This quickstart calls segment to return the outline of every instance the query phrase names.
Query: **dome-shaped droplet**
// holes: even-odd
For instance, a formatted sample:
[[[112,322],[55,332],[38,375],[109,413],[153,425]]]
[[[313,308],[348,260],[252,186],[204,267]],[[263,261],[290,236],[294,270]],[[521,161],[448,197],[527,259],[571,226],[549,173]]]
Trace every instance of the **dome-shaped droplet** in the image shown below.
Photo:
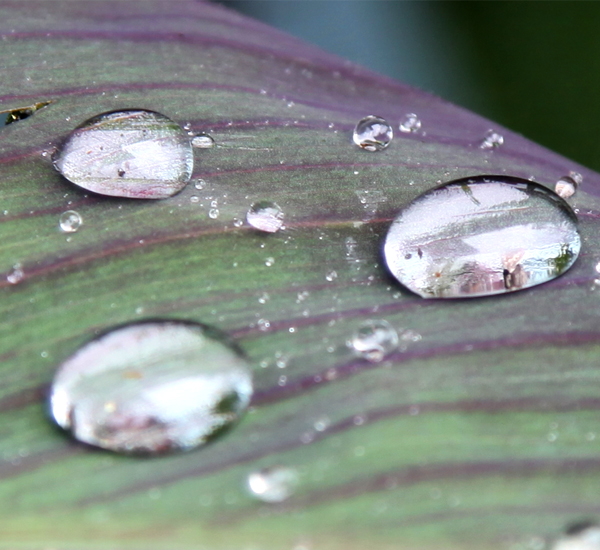
[[[82,224],[82,219],[79,213],[73,210],[69,210],[62,213],[59,218],[59,226],[61,230],[66,233],[71,233],[75,232],[79,229]]]
[[[370,115],[360,120],[356,126],[353,135],[353,140],[355,144],[364,149],[371,152],[380,151],[387,147],[393,138],[393,129],[385,119],[377,116]]]
[[[246,215],[246,219],[249,225],[261,231],[272,233],[279,231],[282,228],[284,219],[284,214],[281,208],[276,203],[269,201],[260,201],[252,204]]]
[[[292,468],[281,466],[266,468],[250,473],[247,480],[249,490],[253,496],[265,502],[281,502],[288,499],[295,491],[299,483],[299,477],[296,470]]]
[[[561,177],[555,184],[555,191],[558,195],[564,199],[569,198],[574,195],[577,189],[582,182],[583,178],[581,174],[577,172],[571,171],[569,175]]]
[[[193,168],[193,154],[189,138],[180,126],[162,114],[144,110],[113,111],[99,115],[85,122],[71,133],[53,158],[55,168],[68,180],[85,189],[104,195],[148,199],[159,199],[171,196],[183,189],[190,179]]]
[[[195,148],[213,148],[215,145],[215,141],[210,135],[203,133],[194,136],[191,140],[191,145]]]
[[[546,282],[564,273],[574,262],[579,254],[580,242],[576,216],[568,204],[551,190],[531,181],[505,176],[478,176],[454,181],[428,191],[403,208],[390,227],[385,241],[384,254],[389,270],[406,287],[425,298],[455,298],[498,294],[525,288]]]
[[[61,428],[71,431],[76,440],[118,452],[151,454],[175,450],[187,450],[201,445],[233,424],[246,409],[252,394],[251,374],[245,359],[233,345],[213,330],[194,323],[171,321],[148,321],[117,328],[86,344],[60,366],[53,381],[49,400],[52,417]]]
[[[480,149],[492,149],[500,147],[504,142],[504,137],[500,134],[490,129],[485,135],[483,139],[480,144]]]
[[[371,362],[378,362],[383,361],[384,357],[396,349],[399,343],[399,338],[395,329],[386,320],[368,320],[361,325],[348,342],[348,346],[352,348],[356,353]]]
[[[420,129],[422,125],[421,121],[415,113],[409,113],[405,115],[400,124],[399,129],[401,132],[406,133],[416,132]]]
[[[552,546],[552,550],[600,550],[600,526],[586,521],[572,526],[563,537],[559,538]]]

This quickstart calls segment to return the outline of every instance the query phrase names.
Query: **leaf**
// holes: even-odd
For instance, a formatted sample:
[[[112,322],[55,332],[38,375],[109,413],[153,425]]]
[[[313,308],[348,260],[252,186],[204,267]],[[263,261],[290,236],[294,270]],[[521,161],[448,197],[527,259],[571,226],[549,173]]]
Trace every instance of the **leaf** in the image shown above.
[[[19,284],[0,283],[1,430],[0,547],[101,549],[228,548],[502,548],[556,536],[566,524],[596,514],[599,489],[599,290],[595,290],[600,176],[458,107],[345,62],[216,5],[188,2],[14,2],[1,7],[4,69],[0,95],[4,110],[50,101],[50,105],[0,130],[1,269],[5,279],[17,263],[25,276]],[[213,325],[235,337],[254,365],[255,392],[252,412],[229,434],[201,451],[155,459],[121,457],[83,447],[55,430],[44,416],[43,396],[57,365],[97,333],[118,324],[149,317],[189,319]],[[380,247],[390,221],[402,206],[438,182],[487,172],[530,178],[550,187],[571,169],[582,173],[585,181],[572,203],[579,211],[584,253],[567,275],[542,286],[505,296],[459,301],[423,301],[396,284],[381,266]],[[155,110],[214,138],[217,148],[196,151],[194,179],[206,181],[162,202],[115,199],[88,194],[65,181],[51,168],[50,153],[78,123],[104,111],[134,107]],[[422,338],[376,365],[353,356],[345,344],[350,335],[365,319],[385,319],[395,327],[413,330]],[[416,113],[423,124],[420,132],[398,134],[388,149],[379,153],[364,153],[350,142],[356,120],[374,113],[398,124],[405,113]],[[251,498],[244,485],[249,471],[280,464],[300,470],[298,491],[285,503],[266,505]],[[258,200],[275,201],[284,210],[286,230],[268,236],[234,224]],[[58,217],[65,210],[77,210],[84,221],[78,232],[67,236],[58,230]],[[502,133],[505,145],[489,151],[478,147],[489,128]],[[207,215],[210,208],[219,208],[216,220]]]

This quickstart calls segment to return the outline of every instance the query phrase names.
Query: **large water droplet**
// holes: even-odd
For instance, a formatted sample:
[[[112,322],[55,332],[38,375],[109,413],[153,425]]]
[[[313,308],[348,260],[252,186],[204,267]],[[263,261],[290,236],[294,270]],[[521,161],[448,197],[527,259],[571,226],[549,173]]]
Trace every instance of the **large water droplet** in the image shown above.
[[[364,149],[371,152],[380,151],[386,148],[393,138],[393,129],[385,119],[377,116],[370,115],[360,120],[355,127],[353,135],[353,140],[355,144]]]
[[[356,353],[371,362],[378,362],[383,361],[384,357],[396,349],[399,343],[399,338],[395,329],[386,320],[368,320],[362,324],[347,343]]]
[[[151,454],[175,450],[188,450],[203,444],[232,425],[247,408],[252,392],[251,374],[246,362],[238,350],[220,334],[205,326],[187,322],[167,321],[148,321],[117,328],[86,344],[60,366],[52,384],[49,403],[52,416],[59,426],[72,432],[75,438],[86,443],[119,452]]]
[[[79,213],[73,210],[69,210],[62,213],[59,218],[59,226],[61,230],[66,233],[71,233],[75,232],[79,229],[82,224],[82,219]]]
[[[249,491],[257,498],[265,502],[281,502],[288,499],[295,491],[299,483],[299,477],[296,470],[288,467],[276,466],[250,473],[247,480]]]
[[[272,233],[279,231],[282,228],[284,219],[284,214],[280,207],[275,203],[270,201],[261,201],[252,204],[246,215],[246,219],[249,225],[261,231]]]
[[[563,176],[556,182],[555,187],[555,191],[558,195],[564,199],[569,198],[574,195],[577,189],[582,182],[583,178],[581,174],[577,172],[571,171],[568,176]]]
[[[71,133],[53,158],[55,168],[67,179],[80,187],[103,195],[149,199],[159,199],[171,196],[183,189],[191,177],[193,166],[193,154],[189,138],[180,126],[162,114],[143,110],[111,112],[99,115],[85,122]]]
[[[505,176],[480,176],[453,181],[425,193],[404,208],[391,225],[385,241],[384,256],[391,273],[409,289],[425,298],[452,298],[493,295],[525,288],[546,282],[564,273],[576,261],[580,248],[580,238],[575,214],[566,202],[549,189],[531,181]]]
[[[406,133],[417,132],[421,128],[422,124],[420,120],[416,114],[412,113],[407,113],[404,117],[401,122],[399,128],[400,131]]]

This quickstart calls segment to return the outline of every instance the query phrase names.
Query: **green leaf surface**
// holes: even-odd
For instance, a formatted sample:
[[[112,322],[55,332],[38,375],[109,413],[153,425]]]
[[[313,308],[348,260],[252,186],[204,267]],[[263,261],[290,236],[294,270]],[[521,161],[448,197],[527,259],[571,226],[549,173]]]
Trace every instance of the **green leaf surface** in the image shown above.
[[[0,130],[0,370],[0,548],[136,550],[247,549],[527,549],[559,534],[566,524],[597,514],[600,489],[600,368],[600,289],[594,282],[599,259],[600,176],[472,113],[343,61],[218,6],[188,1],[43,2],[3,2],[0,46],[4,67],[0,88],[1,110],[21,109],[50,100],[50,105]],[[253,364],[255,387],[252,410],[232,432],[200,451],[153,459],[118,456],[79,445],[54,428],[45,416],[44,394],[57,365],[98,332],[119,324],[150,317],[188,319],[212,325],[235,337]],[[568,274],[547,284],[510,295],[468,300],[426,301],[401,288],[386,272],[379,252],[388,224],[402,206],[442,181],[488,172],[530,178],[550,187],[571,169],[582,173],[585,182],[572,201],[581,222],[582,254]],[[53,170],[50,153],[76,125],[101,112],[126,108],[153,109],[216,139],[216,148],[196,151],[194,179],[206,182],[202,190],[191,184],[177,196],[161,201],[140,201],[94,196],[69,184]],[[352,355],[345,342],[365,319],[385,319],[397,329],[415,330],[422,338],[374,365]],[[388,150],[365,153],[350,142],[356,120],[371,113],[385,117],[397,127],[402,115],[413,112],[423,121],[419,133],[397,133]],[[250,497],[245,485],[248,472],[279,464],[299,469],[298,491],[282,504],[264,504]],[[284,210],[286,230],[268,235],[235,224],[258,199],[275,201]],[[69,235],[59,232],[58,215],[73,208],[84,218],[80,231]],[[503,133],[505,145],[487,152],[478,146],[489,128]],[[13,286],[5,278],[20,263],[25,278]],[[216,200],[219,217],[207,216]]]

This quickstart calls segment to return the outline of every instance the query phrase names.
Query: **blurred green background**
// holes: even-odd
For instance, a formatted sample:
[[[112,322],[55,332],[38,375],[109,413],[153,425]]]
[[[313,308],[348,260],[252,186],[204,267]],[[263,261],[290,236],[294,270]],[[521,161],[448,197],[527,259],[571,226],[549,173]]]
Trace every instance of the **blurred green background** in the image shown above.
[[[308,0],[229,0],[221,3],[374,70],[433,93],[485,116],[595,170],[600,171],[600,141],[597,136],[600,117],[600,2],[588,1],[494,1]]]

